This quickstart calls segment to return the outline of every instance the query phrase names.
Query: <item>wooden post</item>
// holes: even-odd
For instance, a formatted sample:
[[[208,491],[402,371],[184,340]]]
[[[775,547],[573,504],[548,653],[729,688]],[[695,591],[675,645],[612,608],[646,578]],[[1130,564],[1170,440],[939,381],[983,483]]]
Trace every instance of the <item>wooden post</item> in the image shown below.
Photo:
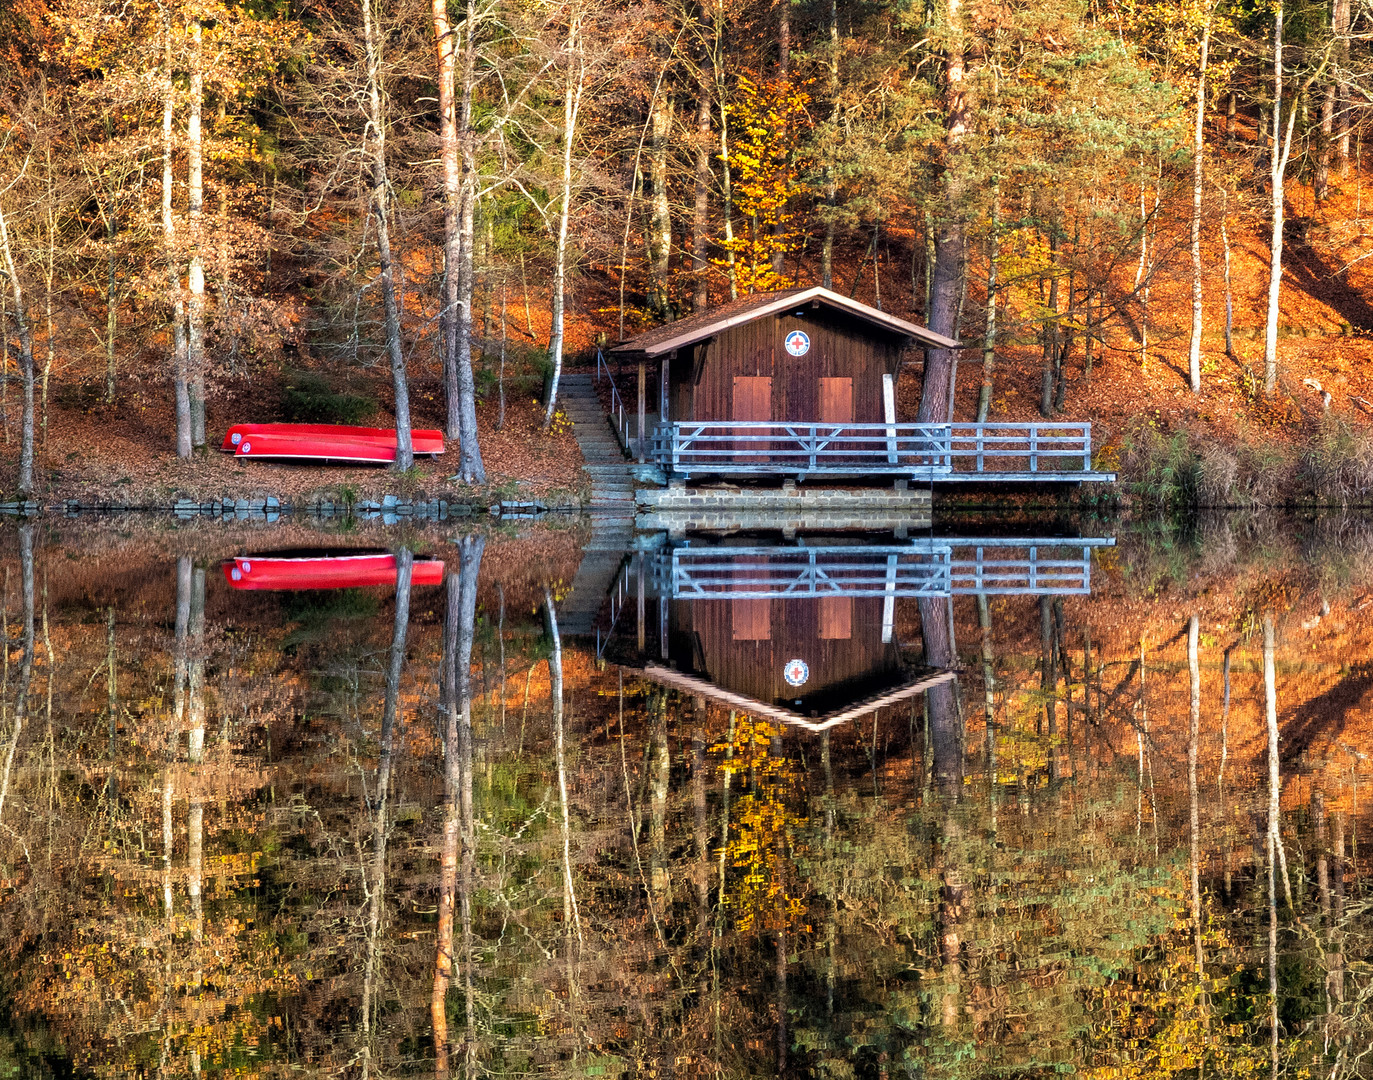
[[[638,377],[637,424],[638,446],[638,460],[640,464],[645,463],[645,434],[646,412],[646,366],[645,361],[641,359],[638,364]]]

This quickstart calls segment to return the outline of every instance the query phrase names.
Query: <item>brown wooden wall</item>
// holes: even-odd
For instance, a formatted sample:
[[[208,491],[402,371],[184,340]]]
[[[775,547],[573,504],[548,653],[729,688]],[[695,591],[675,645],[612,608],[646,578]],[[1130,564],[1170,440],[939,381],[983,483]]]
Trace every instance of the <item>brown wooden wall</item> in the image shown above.
[[[705,676],[718,686],[766,702],[791,704],[797,699],[832,708],[834,695],[861,697],[873,686],[889,684],[902,669],[896,646],[881,641],[883,600],[879,598],[852,598],[850,608],[840,612],[821,598],[754,600],[675,600],[670,611],[673,662],[681,669]],[[809,665],[809,680],[800,687],[790,687],[783,675],[784,664],[799,657]],[[847,631],[846,637],[828,636]]]
[[[669,362],[670,420],[729,420],[734,418],[732,397],[735,376],[772,378],[772,419],[798,421],[821,420],[820,378],[853,378],[853,421],[870,423],[883,421],[882,374],[897,372],[903,341],[833,309],[807,307],[799,317],[793,312],[759,318],[682,352]],[[811,338],[811,350],[803,357],[791,357],[784,348],[785,337],[794,329],[804,330]]]

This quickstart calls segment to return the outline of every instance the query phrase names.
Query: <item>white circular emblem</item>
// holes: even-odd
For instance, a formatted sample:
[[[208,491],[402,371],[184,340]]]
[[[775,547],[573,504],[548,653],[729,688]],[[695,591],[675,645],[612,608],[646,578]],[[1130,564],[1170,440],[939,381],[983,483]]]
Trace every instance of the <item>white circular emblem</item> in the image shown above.
[[[809,673],[808,665],[802,659],[792,659],[785,665],[783,673],[786,680],[791,686],[799,687],[808,681]]]
[[[793,330],[785,339],[785,348],[790,355],[797,357],[804,356],[809,350],[811,344],[809,337],[803,330]]]
[[[235,432],[231,434],[231,443],[236,446],[242,441],[242,433]]]
[[[242,578],[242,572],[236,567],[231,570],[231,578],[235,581],[240,581]]]
[[[247,561],[243,561],[241,564],[242,571],[245,573],[251,573],[251,562]]]
[[[243,454],[248,454],[251,449],[251,444],[247,442],[243,442],[240,446],[240,449]]]

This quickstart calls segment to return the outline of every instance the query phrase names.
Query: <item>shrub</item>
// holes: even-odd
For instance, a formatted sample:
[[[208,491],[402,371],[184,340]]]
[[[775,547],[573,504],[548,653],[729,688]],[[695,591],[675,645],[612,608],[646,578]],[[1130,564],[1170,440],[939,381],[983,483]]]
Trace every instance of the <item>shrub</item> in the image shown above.
[[[283,415],[288,421],[322,423],[357,424],[377,411],[377,402],[363,395],[335,392],[323,376],[309,372],[288,372],[281,405]]]
[[[1181,429],[1166,436],[1153,421],[1135,425],[1127,434],[1123,442],[1122,465],[1132,492],[1149,505],[1174,510],[1189,509],[1199,505],[1203,475],[1201,456],[1194,447],[1187,431]]]
[[[1373,493],[1373,444],[1366,435],[1354,432],[1345,423],[1326,417],[1312,442],[1302,451],[1298,464],[1298,479],[1304,491],[1319,502],[1341,505],[1367,502]]]

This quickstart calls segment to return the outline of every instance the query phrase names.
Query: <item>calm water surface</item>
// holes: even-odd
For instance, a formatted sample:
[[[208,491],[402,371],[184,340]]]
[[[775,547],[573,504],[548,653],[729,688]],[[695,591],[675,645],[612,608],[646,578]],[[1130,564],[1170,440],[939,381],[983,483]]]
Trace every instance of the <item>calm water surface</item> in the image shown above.
[[[0,702],[0,1075],[641,1076],[1364,1076],[1373,1071],[1373,937],[1368,916],[1370,740],[1373,707],[1373,529],[1345,519],[1031,531],[961,522],[957,535],[639,537],[632,550],[569,528],[408,535],[276,529],[130,531],[40,523],[0,534],[4,655]]]

